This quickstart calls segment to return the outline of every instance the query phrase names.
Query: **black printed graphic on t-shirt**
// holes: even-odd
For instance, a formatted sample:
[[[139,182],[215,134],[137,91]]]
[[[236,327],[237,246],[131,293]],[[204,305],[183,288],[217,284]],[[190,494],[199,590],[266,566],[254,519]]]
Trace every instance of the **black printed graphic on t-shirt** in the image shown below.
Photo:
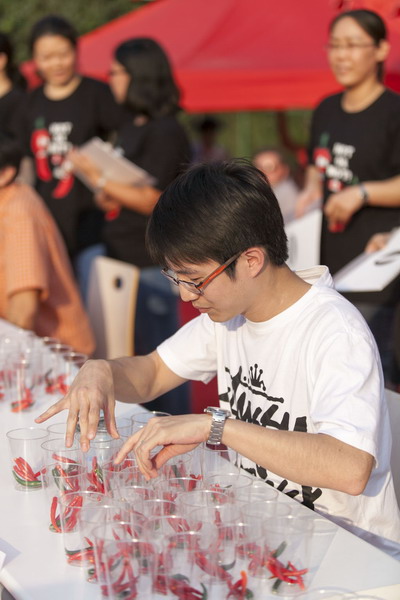
[[[224,371],[230,376],[231,385],[225,394],[221,394],[219,398],[221,402],[229,403],[232,415],[238,419],[264,427],[271,427],[275,429],[288,431],[289,430],[307,432],[307,416],[297,416],[293,427],[289,427],[291,421],[289,412],[285,408],[285,399],[281,397],[273,397],[268,394],[263,379],[263,371],[256,363],[245,375],[241,366],[234,375],[227,366]],[[301,485],[301,497],[298,489],[291,488],[288,481],[284,478],[276,487],[276,483],[269,478],[267,470],[259,464],[249,468],[242,464],[242,467],[251,474],[262,479],[267,483],[290,496],[299,500],[313,510],[315,501],[321,497],[322,489]]]

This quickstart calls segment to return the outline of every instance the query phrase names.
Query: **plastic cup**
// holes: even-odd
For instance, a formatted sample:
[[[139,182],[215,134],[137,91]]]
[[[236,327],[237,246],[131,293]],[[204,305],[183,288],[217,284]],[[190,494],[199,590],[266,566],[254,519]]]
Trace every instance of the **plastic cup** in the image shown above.
[[[126,457],[122,463],[115,465],[113,461],[103,464],[102,466],[104,489],[106,494],[112,493],[118,490],[119,488],[134,484],[138,485],[147,483],[138,466],[135,457]]]
[[[231,504],[231,497],[223,490],[196,489],[192,491],[186,491],[178,493],[175,499],[175,502],[179,510],[184,511],[186,514],[195,508],[208,507],[220,507],[226,504]]]
[[[183,492],[190,492],[203,487],[201,481],[193,477],[176,477],[178,478],[160,479],[154,481],[152,485],[158,497],[166,500],[175,501],[178,495]]]
[[[264,586],[269,584],[270,593],[280,596],[294,596],[299,593],[310,588],[313,579],[337,530],[337,526],[325,519],[305,516],[300,519],[295,516],[271,518],[264,520],[264,533],[265,543],[264,566],[257,574],[259,580],[263,580]]]
[[[158,551],[162,551],[168,537],[175,534],[190,531],[190,528],[186,519],[178,513],[173,515],[167,515],[155,516],[147,520],[145,527],[145,533],[155,546]]]
[[[146,518],[150,518],[167,515],[172,515],[177,513],[177,507],[175,503],[171,501],[165,500],[158,498],[149,498],[145,499],[142,505],[143,513]]]
[[[65,445],[64,437],[55,437],[57,438],[48,439],[42,443],[43,459],[45,466],[54,463],[58,463],[62,466],[67,465],[84,465],[83,454],[78,444],[75,442],[73,446],[68,449]]]
[[[155,417],[160,417],[171,416],[171,414],[166,412],[158,411],[145,411],[139,412],[133,414],[131,418],[133,427],[133,433],[139,430],[145,426],[149,421],[151,419]]]
[[[238,476],[240,472],[238,465],[238,453],[222,444],[218,445],[202,444],[200,447],[201,465],[202,477],[207,478],[214,475],[226,473],[236,473]]]
[[[64,439],[66,435],[66,429],[67,425],[65,421],[61,423],[54,423],[50,424],[47,428],[47,430],[49,433],[49,437],[52,439],[59,438]]]
[[[98,506],[102,504],[106,504],[110,500],[105,495],[97,492],[85,491],[78,491],[76,492],[67,492],[59,497],[60,521],[61,531],[63,535],[63,540],[66,558],[68,563],[73,566],[83,566],[93,564],[94,560],[93,549],[88,543],[83,547],[80,534],[79,517],[80,510],[89,506]]]
[[[103,465],[107,464],[108,465],[113,462],[119,450],[123,443],[122,439],[111,439],[104,441],[91,441],[91,443],[88,451],[82,454],[83,460],[87,470],[89,479],[92,483],[92,491],[98,491],[105,493],[106,489],[104,483]]]
[[[88,355],[71,351],[67,351],[63,356],[64,364],[64,370],[65,378],[63,383],[69,388],[78,373],[80,369],[88,359]]]
[[[344,589],[335,587],[326,587],[322,588],[314,588],[301,593],[295,596],[296,600],[356,600],[357,596],[349,590]]]
[[[40,375],[32,356],[27,356],[20,353],[13,353],[6,358],[5,365],[4,391],[7,401],[10,402],[12,412],[18,412],[25,411],[33,406],[35,399],[35,387]]]
[[[279,517],[289,517],[292,513],[292,508],[289,503],[279,502],[275,499],[273,500],[262,500],[254,502],[243,503],[241,509],[243,522],[247,524],[264,530],[264,527],[266,520]]]
[[[93,531],[95,527],[110,522],[129,521],[129,514],[126,508],[121,504],[109,498],[105,503],[89,504],[80,508],[78,516],[78,526],[80,538],[80,547],[85,550],[82,558],[78,553],[76,561],[79,565],[88,567],[87,572],[87,580],[91,583],[97,582],[98,574],[95,568]],[[71,559],[69,561],[75,562],[75,560]]]
[[[65,355],[72,352],[72,348],[65,344],[57,343],[47,345],[48,352],[47,353],[47,366],[45,376],[45,389],[46,393],[64,395],[68,392],[68,386],[66,382],[66,370]]]
[[[112,493],[112,497],[118,502],[126,504],[132,512],[139,513],[144,516],[144,504],[146,500],[155,498],[155,493],[151,486],[145,484],[143,485],[131,484],[129,485],[121,486]]]
[[[157,562],[157,556],[153,547],[143,535],[135,537],[130,523],[124,522],[107,522],[93,529],[94,550],[96,565],[101,592],[103,597],[113,600],[119,600],[123,598],[154,598],[153,591]]]
[[[44,490],[49,517],[49,531],[56,533],[61,533],[60,506],[60,497],[69,492],[74,492],[85,491],[89,484],[83,467],[76,464],[62,464],[58,462],[42,467],[41,478]]]
[[[8,439],[11,462],[11,470],[14,481],[15,488],[20,491],[36,491],[42,488],[42,482],[40,477],[40,473],[43,466],[43,457],[41,444],[48,436],[47,430],[33,427],[10,430],[6,435]]]
[[[191,453],[184,454],[173,457],[166,462],[163,466],[158,469],[159,477],[166,480],[174,478],[187,477],[197,478],[198,480],[202,479],[201,475],[197,475],[193,474],[192,469],[192,457]]]
[[[237,471],[227,473],[223,472],[210,475],[204,477],[203,486],[208,489],[214,489],[220,491],[225,491],[230,496],[234,498],[239,491],[252,486],[253,480],[251,477],[241,474]]]

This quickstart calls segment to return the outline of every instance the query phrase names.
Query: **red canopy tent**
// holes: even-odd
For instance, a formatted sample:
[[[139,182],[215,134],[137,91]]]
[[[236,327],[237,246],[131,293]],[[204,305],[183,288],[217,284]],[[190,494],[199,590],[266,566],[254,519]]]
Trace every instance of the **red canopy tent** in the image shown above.
[[[154,37],[168,52],[183,93],[183,107],[190,112],[202,112],[232,110],[273,109],[312,107],[323,96],[336,90],[337,86],[328,67],[324,50],[329,21],[342,10],[363,7],[375,9],[384,17],[389,26],[392,49],[387,66],[387,84],[400,91],[400,2],[393,0],[250,0],[159,0],[121,17],[81,37],[80,42],[80,69],[85,74],[106,80],[113,49],[122,41],[137,36]],[[33,67],[27,63],[24,71],[32,74]]]

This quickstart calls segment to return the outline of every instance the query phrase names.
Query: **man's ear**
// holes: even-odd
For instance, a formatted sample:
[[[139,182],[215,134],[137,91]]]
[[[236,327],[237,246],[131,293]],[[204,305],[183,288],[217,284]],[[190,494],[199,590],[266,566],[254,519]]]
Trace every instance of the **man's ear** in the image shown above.
[[[17,170],[15,166],[7,166],[0,170],[0,188],[3,188],[10,184],[15,178],[17,174]]]
[[[246,260],[245,265],[249,275],[252,277],[256,277],[268,264],[268,258],[265,251],[260,246],[256,246],[248,249],[241,255]]]

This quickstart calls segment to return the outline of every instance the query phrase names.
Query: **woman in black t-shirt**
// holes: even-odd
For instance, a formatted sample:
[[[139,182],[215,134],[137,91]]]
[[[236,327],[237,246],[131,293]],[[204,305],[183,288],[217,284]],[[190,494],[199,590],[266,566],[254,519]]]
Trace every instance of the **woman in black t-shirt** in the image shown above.
[[[400,209],[400,96],[386,88],[382,82],[384,62],[389,52],[384,21],[375,13],[368,10],[354,10],[339,14],[331,23],[327,48],[329,63],[337,80],[344,88],[344,92],[325,98],[313,114],[309,152],[309,166],[306,173],[305,187],[299,198],[297,213],[301,214],[306,206],[318,197],[323,197],[323,216],[321,240],[321,263],[327,265],[334,274],[362,252],[371,236],[376,232],[388,230],[399,223]],[[391,322],[394,304],[398,301],[399,285],[395,281],[381,293],[345,294],[364,314],[376,338],[387,374],[392,336]]]
[[[99,192],[96,199],[98,204],[108,214],[104,234],[109,256],[135,265],[142,268],[152,265],[145,247],[145,233],[147,220],[161,192],[186,166],[190,158],[190,148],[186,133],[176,117],[179,107],[179,92],[174,81],[168,60],[163,50],[154,40],[146,38],[136,38],[125,42],[116,49],[110,72],[110,85],[115,98],[125,109],[125,120],[118,133],[117,144],[124,156],[147,171],[155,180],[154,185],[138,186],[127,185],[105,178],[96,165],[78,152],[72,152],[69,157],[76,171],[80,171]]]
[[[77,71],[77,35],[71,24],[61,17],[49,15],[37,22],[31,30],[30,47],[36,68],[45,83],[28,95],[21,108],[19,123],[19,134],[24,146],[26,155],[34,161],[35,188],[45,201],[61,232],[80,281],[81,291],[85,291],[90,264],[88,258],[101,252],[103,213],[94,205],[92,193],[72,173],[65,156],[73,146],[80,145],[95,136],[105,136],[119,127],[122,114],[107,85],[99,81],[81,76]]]
[[[26,84],[25,80],[13,61],[13,48],[9,37],[4,33],[0,31],[0,133],[11,137],[15,135],[13,127],[15,115],[18,111],[20,103],[24,97]]]
[[[176,117],[179,107],[179,91],[175,83],[167,56],[157,42],[148,38],[134,38],[123,43],[116,49],[110,72],[110,84],[115,98],[125,109],[126,118],[118,133],[117,145],[126,157],[154,177],[155,185],[134,186],[107,179],[95,164],[77,151],[70,153],[69,157],[76,171],[80,171],[98,191],[96,198],[98,204],[106,213],[104,236],[109,257],[140,266],[141,274],[135,324],[135,353],[140,354],[150,353],[162,341],[178,329],[178,299],[171,289],[169,283],[161,274],[158,266],[154,266],[145,248],[145,235],[148,218],[163,189],[185,168],[190,159],[190,144],[183,128]],[[151,404],[153,409],[166,410],[173,413],[186,412],[187,406],[183,389],[177,389]]]

